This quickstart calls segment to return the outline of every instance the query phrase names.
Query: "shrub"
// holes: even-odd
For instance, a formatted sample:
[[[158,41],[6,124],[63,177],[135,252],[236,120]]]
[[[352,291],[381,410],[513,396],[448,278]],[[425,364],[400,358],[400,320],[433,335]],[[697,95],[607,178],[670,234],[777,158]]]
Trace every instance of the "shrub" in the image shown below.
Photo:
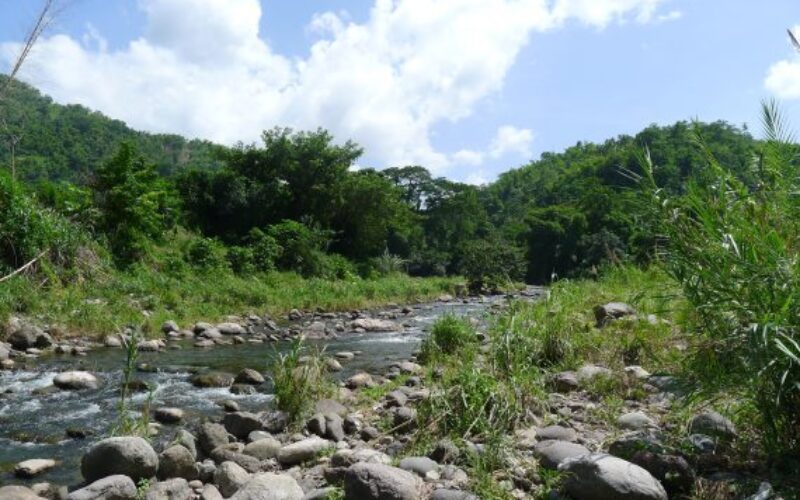
[[[254,228],[249,232],[248,237],[249,248],[252,255],[252,263],[254,268],[261,272],[267,272],[275,269],[275,264],[276,260],[281,254],[283,250],[277,241],[274,237],[261,231],[260,229]]]
[[[473,327],[468,318],[460,318],[453,315],[446,314],[438,319],[434,324],[431,330],[429,337],[425,339],[425,343],[423,347],[423,355],[428,357],[433,351],[437,351],[447,354],[453,354],[470,344],[475,343],[477,338]]]
[[[734,391],[748,395],[760,411],[767,445],[773,449],[800,451],[800,216],[800,180],[797,175],[796,146],[784,131],[781,115],[772,103],[762,107],[767,137],[754,163],[755,187],[750,188],[739,181],[731,170],[718,163],[697,134],[698,143],[708,159],[708,181],[691,183],[684,198],[668,197],[655,187],[653,164],[647,160],[645,174],[653,188],[653,204],[662,216],[662,230],[668,238],[669,257],[666,262],[668,272],[679,281],[695,313],[696,331],[706,338],[696,366],[704,374],[707,388]]]
[[[498,240],[475,240],[464,244],[460,250],[460,256],[459,273],[467,278],[470,290],[477,293],[486,289],[492,292],[497,292],[509,283],[522,280],[525,272],[525,259],[522,250],[509,243]]]
[[[230,267],[233,272],[238,275],[243,275],[252,273],[256,270],[256,266],[254,264],[254,254],[252,249],[248,247],[236,246],[230,246],[227,250],[227,260]]]
[[[289,220],[285,220],[278,224],[271,226],[267,229],[267,234],[275,240],[280,247],[280,252],[276,255],[275,262],[277,267],[282,270],[294,271],[306,277],[321,276],[324,272],[324,250],[330,238],[329,232],[310,227],[299,222]]]
[[[204,270],[222,270],[227,269],[228,262],[226,255],[226,249],[224,245],[214,239],[199,237],[189,242],[185,250],[185,260],[191,265],[196,268]]]
[[[288,352],[281,354],[276,354],[270,368],[276,405],[279,409],[288,413],[292,421],[296,421],[307,414],[317,400],[330,394],[332,387],[325,377],[325,364],[321,353],[315,353],[304,356],[304,347],[302,338],[298,338],[292,342]]]

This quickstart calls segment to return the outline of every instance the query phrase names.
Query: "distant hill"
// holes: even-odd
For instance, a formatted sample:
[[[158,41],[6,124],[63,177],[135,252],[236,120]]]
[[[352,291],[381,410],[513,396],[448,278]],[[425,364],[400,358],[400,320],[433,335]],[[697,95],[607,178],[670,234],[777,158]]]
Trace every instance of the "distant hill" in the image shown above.
[[[81,183],[91,178],[94,168],[123,141],[130,141],[136,145],[140,152],[156,165],[159,172],[167,176],[188,168],[208,169],[219,166],[213,152],[220,147],[208,141],[190,140],[176,134],[152,134],[133,130],[123,122],[109,117],[80,105],[60,105],[31,86],[15,80],[5,102],[0,104],[0,114],[5,115],[13,134],[22,136],[16,151],[18,178],[31,181],[40,179],[65,180]],[[11,152],[9,134],[0,127],[0,164],[4,169],[10,164]],[[0,86],[8,79],[5,75],[0,75]]]

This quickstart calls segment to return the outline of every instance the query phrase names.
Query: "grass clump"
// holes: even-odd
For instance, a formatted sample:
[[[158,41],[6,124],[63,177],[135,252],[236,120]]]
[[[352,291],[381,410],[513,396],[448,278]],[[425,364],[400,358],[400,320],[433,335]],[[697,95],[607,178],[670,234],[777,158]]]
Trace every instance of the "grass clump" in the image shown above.
[[[445,314],[436,320],[431,330],[430,334],[424,341],[421,348],[421,357],[427,360],[433,358],[438,354],[451,355],[470,345],[474,345],[477,339],[475,329],[468,318],[463,318],[450,314]]]
[[[333,385],[326,377],[326,365],[321,352],[308,353],[304,346],[302,338],[297,338],[286,353],[276,355],[270,367],[276,406],[288,414],[292,422],[296,422],[309,413],[316,401],[332,394],[334,389]]]

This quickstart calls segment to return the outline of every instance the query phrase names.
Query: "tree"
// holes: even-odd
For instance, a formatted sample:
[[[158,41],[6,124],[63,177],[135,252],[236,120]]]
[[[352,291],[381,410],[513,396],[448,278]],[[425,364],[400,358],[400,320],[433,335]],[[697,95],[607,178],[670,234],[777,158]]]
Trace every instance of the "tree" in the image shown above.
[[[98,169],[96,177],[91,185],[94,195],[94,202],[99,212],[97,228],[107,237],[111,251],[119,263],[127,264],[142,256],[151,240],[160,240],[164,230],[174,222],[176,200],[169,191],[166,182],[156,174],[154,167],[138,154],[131,144],[123,143],[115,154]]]

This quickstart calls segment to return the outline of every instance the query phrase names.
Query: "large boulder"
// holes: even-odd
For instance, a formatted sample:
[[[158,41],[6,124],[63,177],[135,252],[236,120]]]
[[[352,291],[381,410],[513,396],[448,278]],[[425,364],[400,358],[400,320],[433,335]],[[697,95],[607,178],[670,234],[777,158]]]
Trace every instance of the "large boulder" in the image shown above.
[[[312,436],[303,440],[287,445],[280,449],[277,455],[278,462],[286,466],[293,466],[314,458],[322,451],[334,445],[329,441],[316,436]]]
[[[224,497],[230,497],[240,489],[250,478],[250,474],[243,468],[234,462],[226,461],[218,466],[214,474],[214,483],[218,488]]]
[[[234,377],[230,374],[222,372],[209,372],[205,373],[201,373],[193,375],[190,380],[193,385],[200,388],[217,388],[228,387],[233,383]]]
[[[374,318],[360,318],[352,321],[351,326],[354,329],[362,329],[371,332],[384,332],[395,331],[399,329],[398,325],[393,321]]]
[[[345,474],[344,487],[345,499],[350,500],[421,500],[421,480],[411,473],[395,467],[381,464],[360,462],[350,466]]]
[[[593,454],[565,460],[558,469],[566,474],[564,485],[567,492],[576,500],[605,500],[609,499],[630,500],[667,500],[667,494],[660,482],[656,479],[646,470],[632,463],[607,454]]]
[[[249,368],[245,368],[238,373],[234,380],[234,382],[238,384],[242,384],[259,385],[264,383],[265,379],[262,374],[255,370]]]
[[[694,471],[687,461],[682,456],[656,453],[645,451],[638,451],[629,461],[644,468],[660,481],[670,497],[680,497],[689,494],[695,483],[696,475]]]
[[[158,456],[148,442],[138,437],[111,437],[98,442],[92,446],[82,458],[81,471],[84,478],[88,481],[93,481],[108,476],[123,474],[137,481],[155,476],[158,468]]]
[[[229,500],[302,500],[304,496],[303,491],[293,477],[284,474],[260,473],[252,476]]]
[[[15,475],[22,478],[32,478],[49,470],[56,466],[56,461],[52,459],[31,459],[20,462],[14,468]]]
[[[226,413],[223,419],[223,424],[228,432],[240,439],[245,439],[251,432],[262,429],[263,425],[258,415],[247,412],[234,412],[230,413]]]
[[[71,500],[137,500],[137,489],[136,485],[132,479],[125,475],[112,475],[98,480],[78,490],[71,492],[66,499]],[[5,498],[1,494],[0,498]]]
[[[197,440],[201,450],[208,455],[214,450],[219,447],[229,443],[230,439],[227,431],[225,427],[219,424],[207,422],[201,425],[198,431],[198,438]]]
[[[281,443],[272,437],[267,437],[252,442],[246,445],[243,452],[245,454],[256,458],[260,460],[265,460],[275,458],[281,448]]]
[[[99,382],[96,376],[86,371],[70,371],[66,372],[60,373],[54,377],[53,382],[56,387],[65,390],[74,390],[97,389],[99,386]]]
[[[185,447],[176,443],[163,451],[159,456],[158,476],[160,479],[177,478],[183,478],[190,481],[198,478],[198,472],[195,460],[191,452]]]
[[[248,333],[245,327],[237,323],[231,322],[224,322],[226,323],[221,323],[216,326],[217,330],[224,335],[244,335]]]

